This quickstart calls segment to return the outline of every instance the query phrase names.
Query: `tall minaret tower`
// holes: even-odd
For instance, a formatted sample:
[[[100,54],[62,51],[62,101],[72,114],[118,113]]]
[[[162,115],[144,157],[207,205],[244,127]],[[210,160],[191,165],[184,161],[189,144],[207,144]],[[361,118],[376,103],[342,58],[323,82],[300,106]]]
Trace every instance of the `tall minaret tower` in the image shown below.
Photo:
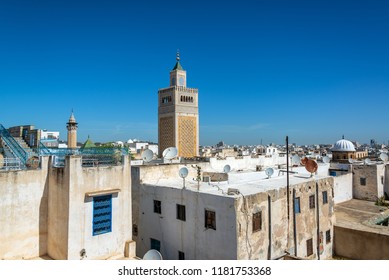
[[[67,137],[67,142],[68,148],[77,148],[77,132],[78,124],[75,119],[73,112],[73,110],[67,124],[67,128],[68,132]]]
[[[161,157],[163,150],[169,147],[176,147],[178,150],[178,156],[183,157],[193,157],[198,156],[199,150],[199,125],[198,102],[198,89],[187,87],[186,71],[181,67],[179,52],[177,52],[175,67],[170,72],[170,86],[159,90],[158,93],[158,135],[159,153]]]

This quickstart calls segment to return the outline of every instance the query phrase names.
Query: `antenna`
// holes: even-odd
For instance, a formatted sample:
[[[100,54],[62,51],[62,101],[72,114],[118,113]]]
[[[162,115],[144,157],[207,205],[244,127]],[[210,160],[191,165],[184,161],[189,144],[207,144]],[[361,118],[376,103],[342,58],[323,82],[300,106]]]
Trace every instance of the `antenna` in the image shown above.
[[[185,188],[185,179],[188,175],[189,171],[187,167],[182,167],[182,169],[181,167],[179,171],[179,175],[182,179],[183,177],[183,188]]]
[[[327,164],[328,163],[330,163],[330,158],[327,156],[325,156],[322,158],[323,162]]]
[[[380,154],[380,158],[383,162],[387,162],[389,159],[389,158],[388,154],[384,153],[382,153]]]
[[[148,149],[147,149],[143,151],[141,155],[142,158],[144,162],[150,162],[153,158],[154,154],[152,150]]]
[[[231,166],[227,164],[227,165],[224,166],[223,171],[225,173],[229,173],[231,170]]]
[[[368,158],[367,157],[364,161],[365,164],[368,165],[372,163],[370,159]]]
[[[299,165],[300,163],[300,157],[298,155],[294,155],[293,157],[292,155],[291,161],[292,165]]]
[[[166,148],[163,152],[162,155],[164,159],[170,160],[176,157],[177,157],[178,153],[178,151],[176,147],[168,147],[170,148]]]
[[[305,169],[309,172],[311,173],[311,178],[315,172],[316,172],[318,168],[318,164],[314,160],[306,158],[305,163]]]
[[[154,249],[150,249],[152,250],[147,251],[143,257],[143,260],[163,260],[162,256],[160,252]]]
[[[274,169],[272,168],[267,168],[265,171],[265,172],[268,177],[269,180],[270,178],[274,173]]]
[[[348,161],[351,165],[352,164],[355,162],[354,159],[350,158],[349,157]]]

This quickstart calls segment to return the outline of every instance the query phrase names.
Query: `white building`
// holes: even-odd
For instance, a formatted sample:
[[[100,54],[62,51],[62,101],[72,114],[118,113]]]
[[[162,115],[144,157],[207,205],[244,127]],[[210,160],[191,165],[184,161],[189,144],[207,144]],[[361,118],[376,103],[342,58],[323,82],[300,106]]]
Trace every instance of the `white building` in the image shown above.
[[[286,177],[285,173],[276,171],[273,178],[268,179],[264,172],[242,171],[235,169],[227,175],[223,173],[217,173],[210,163],[198,163],[202,171],[211,174],[210,178],[217,178],[212,182],[196,182],[197,170],[188,164],[189,174],[184,181],[177,173],[183,164],[132,166],[133,217],[133,238],[137,244],[137,256],[142,256],[150,249],[158,249],[165,259],[273,259],[282,258],[286,251],[299,258],[310,259],[326,259],[332,257],[332,241],[334,216],[333,211],[333,178],[327,176],[329,165],[321,165],[318,174],[313,178],[302,168],[293,168],[296,174],[290,176],[289,197],[287,194]]]

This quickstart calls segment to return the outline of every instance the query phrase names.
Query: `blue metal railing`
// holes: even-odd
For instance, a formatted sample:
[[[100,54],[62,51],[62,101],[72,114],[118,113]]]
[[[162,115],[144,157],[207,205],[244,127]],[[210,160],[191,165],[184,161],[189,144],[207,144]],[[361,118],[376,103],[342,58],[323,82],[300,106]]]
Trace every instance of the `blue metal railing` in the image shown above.
[[[25,165],[28,159],[29,155],[24,149],[12,136],[4,126],[0,124],[0,135],[5,144],[11,149],[14,156],[20,160],[23,165]]]

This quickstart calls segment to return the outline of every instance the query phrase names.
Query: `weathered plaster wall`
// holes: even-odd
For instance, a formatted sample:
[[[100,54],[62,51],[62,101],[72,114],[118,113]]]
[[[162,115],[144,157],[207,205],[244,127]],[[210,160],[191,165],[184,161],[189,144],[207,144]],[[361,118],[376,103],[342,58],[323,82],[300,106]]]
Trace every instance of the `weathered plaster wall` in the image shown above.
[[[349,259],[364,260],[389,260],[389,233],[383,233],[371,232],[364,230],[362,231],[355,229],[336,226],[334,228],[335,233],[334,238],[334,251],[336,256],[344,257]]]
[[[161,253],[164,259],[178,259],[178,251],[185,252],[185,259],[236,259],[237,255],[236,242],[236,231],[234,197],[226,197],[222,199],[214,195],[170,187],[157,187],[150,184],[150,177],[162,179],[171,176],[178,176],[179,165],[169,165],[163,169],[153,166],[132,168],[133,182],[133,222],[138,228],[138,236],[133,237],[137,244],[137,256],[142,257],[150,249],[151,243],[150,238],[161,241]],[[205,209],[216,212],[216,230],[205,228]],[[176,216],[176,204],[185,205],[186,221],[178,220]],[[154,213],[153,200],[161,200],[161,214]],[[147,184],[141,183],[149,177]],[[189,178],[195,174],[188,175]]]
[[[42,158],[41,168],[37,170],[17,171],[0,172],[0,196],[1,200],[0,207],[0,223],[1,227],[0,234],[0,259],[26,259],[46,254],[47,250],[47,205],[48,189],[47,172],[48,158]]]
[[[49,241],[48,252],[50,256],[56,259],[81,259],[80,251],[85,248],[87,259],[102,259],[124,254],[125,243],[132,240],[131,223],[131,176],[128,156],[126,157],[122,166],[95,167],[83,168],[81,164],[81,157],[72,156],[67,158],[65,168],[53,168],[51,172],[49,198]],[[107,191],[112,193],[112,231],[104,234],[93,236],[92,232],[93,210],[93,198],[87,194],[100,191]]]
[[[353,198],[353,175],[350,171],[350,173],[345,173],[341,175],[335,176],[333,177],[334,181],[334,200],[335,204],[347,201]]]
[[[237,209],[238,249],[238,259],[273,259],[282,256],[286,250],[290,251],[294,251],[293,224],[293,188],[296,192],[296,197],[300,197],[300,203],[301,213],[296,214],[297,257],[303,258],[314,259],[318,258],[317,249],[317,207],[319,206],[319,232],[322,232],[324,239],[322,243],[322,251],[320,254],[320,259],[329,259],[332,255],[332,240],[328,245],[325,241],[325,232],[330,229],[332,237],[334,220],[332,190],[333,186],[333,178],[329,177],[318,181],[319,191],[319,205],[315,205],[314,209],[309,209],[309,195],[316,195],[316,186],[314,181],[307,183],[299,184],[290,187],[290,208],[289,231],[288,228],[287,201],[286,188],[283,188],[240,198],[237,202],[236,209]],[[262,230],[258,232],[252,232],[252,214],[262,210]],[[313,238],[313,255],[307,256],[306,240]],[[328,199],[328,204],[323,204],[322,191],[327,191]],[[271,219],[269,219],[269,209],[268,194],[271,198],[270,207],[270,213]],[[269,227],[271,230],[271,236],[269,236]]]
[[[383,185],[381,182],[381,178],[384,174],[384,165],[377,165],[353,165],[353,198],[372,201],[376,201],[379,197],[383,195]],[[366,185],[362,185],[360,178],[366,178]]]

